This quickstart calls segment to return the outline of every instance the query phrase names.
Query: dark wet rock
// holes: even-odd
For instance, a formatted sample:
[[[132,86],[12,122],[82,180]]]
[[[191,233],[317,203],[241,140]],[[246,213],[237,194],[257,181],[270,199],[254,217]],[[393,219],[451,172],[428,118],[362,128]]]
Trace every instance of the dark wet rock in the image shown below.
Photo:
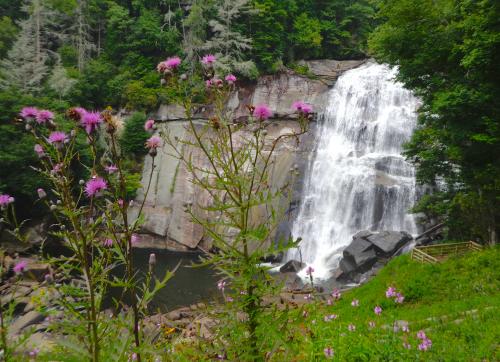
[[[375,233],[367,237],[368,241],[372,243],[376,248],[378,252],[386,256],[390,256],[406,243],[412,240],[412,236],[408,233],[403,231],[380,231],[382,232]]]
[[[287,273],[291,272],[296,273],[300,271],[304,268],[305,268],[306,264],[300,262],[295,260],[290,260],[281,267],[280,270],[281,273]]]

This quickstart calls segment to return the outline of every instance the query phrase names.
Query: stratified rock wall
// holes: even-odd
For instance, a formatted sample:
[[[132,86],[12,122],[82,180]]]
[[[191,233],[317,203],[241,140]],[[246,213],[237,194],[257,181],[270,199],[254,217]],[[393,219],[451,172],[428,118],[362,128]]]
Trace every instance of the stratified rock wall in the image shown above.
[[[175,152],[170,145],[164,145],[159,151],[154,161],[156,167],[152,170],[152,158],[146,156],[142,178],[142,184],[147,186],[152,171],[152,178],[146,200],[144,200],[145,190],[141,189],[130,211],[130,217],[135,218],[143,201],[145,221],[140,246],[186,251],[198,248],[207,249],[211,248],[211,242],[199,225],[192,223],[188,214],[184,211],[187,203],[191,203],[195,209],[199,205],[207,205],[210,201],[208,193],[194,186],[190,181],[191,175],[184,165],[174,156]],[[245,121],[248,117],[247,105],[267,104],[274,113],[273,119],[266,125],[270,143],[279,136],[300,129],[295,115],[290,108],[294,101],[301,100],[311,104],[316,112],[324,108],[329,86],[342,72],[360,65],[364,61],[349,61],[341,62],[325,60],[308,62],[312,77],[305,77],[289,71],[275,75],[261,77],[256,84],[240,87],[234,91],[227,104],[236,121]],[[279,144],[275,152],[269,177],[271,185],[275,188],[281,187],[291,180],[291,168],[298,168],[299,174],[293,186],[293,194],[291,199],[281,200],[279,206],[289,211],[287,214],[290,218],[301,192],[302,179],[307,161],[314,149],[315,131],[316,127],[313,122],[309,133],[300,137],[300,142],[290,139]],[[188,123],[185,119],[184,109],[177,105],[163,105],[154,117],[159,125],[158,131],[170,134],[171,138],[185,139],[190,136],[186,130]],[[212,114],[210,106],[199,106],[193,114],[197,127],[201,129]],[[208,162],[198,149],[193,148],[182,151],[192,153],[193,161],[197,166],[203,167]],[[252,213],[253,222],[258,223],[262,218],[267,217],[265,210],[255,209]],[[241,133],[250,131],[246,128]]]

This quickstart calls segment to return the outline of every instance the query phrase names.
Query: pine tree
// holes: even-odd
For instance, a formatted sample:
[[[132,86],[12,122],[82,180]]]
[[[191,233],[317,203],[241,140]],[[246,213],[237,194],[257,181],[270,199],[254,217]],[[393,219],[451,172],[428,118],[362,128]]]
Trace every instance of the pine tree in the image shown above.
[[[211,39],[206,42],[203,48],[207,51],[215,53],[218,57],[218,72],[225,74],[234,71],[247,77],[254,78],[257,74],[257,70],[253,61],[246,59],[245,53],[251,49],[252,39],[242,34],[236,29],[237,21],[244,15],[248,15],[255,11],[249,6],[250,0],[219,0],[216,7],[217,13],[217,19],[210,20],[209,24],[214,35]]]
[[[49,41],[52,39],[62,38],[63,34],[54,30],[56,26],[55,18],[57,13],[51,9],[46,5],[44,0],[29,0],[24,3],[22,10],[30,16],[26,19],[18,23],[20,30],[19,34],[11,49],[7,54],[7,58],[0,63],[2,68],[0,83],[0,88],[4,89],[6,88],[15,87],[25,92],[32,93],[40,92],[42,83],[48,73],[47,59],[55,54],[49,50]]]
[[[208,37],[209,23],[206,14],[213,7],[211,3],[203,0],[194,0],[190,7],[189,15],[183,20],[184,39],[183,44],[183,48],[188,63],[193,64],[203,55],[205,43]]]
[[[51,75],[49,79],[49,87],[57,93],[60,98],[62,98],[66,96],[77,81],[75,79],[69,78],[65,69],[59,62],[53,69]]]
[[[82,71],[91,57],[92,53],[96,50],[96,46],[92,41],[91,28],[87,20],[88,5],[86,0],[79,0],[74,13],[74,24],[70,29],[72,41],[77,52],[77,65],[80,72]]]

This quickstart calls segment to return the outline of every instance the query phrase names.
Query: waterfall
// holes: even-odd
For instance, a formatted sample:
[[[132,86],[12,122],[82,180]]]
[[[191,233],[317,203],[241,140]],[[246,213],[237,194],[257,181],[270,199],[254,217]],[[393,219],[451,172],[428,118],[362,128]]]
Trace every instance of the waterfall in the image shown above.
[[[417,232],[414,217],[407,212],[415,200],[416,187],[414,169],[401,155],[403,143],[409,139],[416,124],[416,110],[420,101],[400,83],[395,81],[396,70],[384,65],[369,62],[358,68],[345,72],[337,81],[330,93],[327,106],[320,118],[316,149],[309,162],[297,216],[292,228],[293,237],[302,237],[300,248],[288,251],[287,259],[301,259],[314,268],[316,277],[325,278],[331,274],[331,270],[337,267],[343,250],[352,240],[352,235],[361,230],[404,230],[413,234]]]

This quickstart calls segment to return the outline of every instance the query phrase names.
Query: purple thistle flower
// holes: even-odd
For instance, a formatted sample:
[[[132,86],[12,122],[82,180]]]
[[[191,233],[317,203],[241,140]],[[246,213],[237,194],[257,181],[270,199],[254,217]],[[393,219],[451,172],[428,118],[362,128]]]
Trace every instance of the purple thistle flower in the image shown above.
[[[152,131],[154,129],[155,121],[152,119],[150,119],[145,122],[144,127],[145,131]]]
[[[103,191],[107,189],[107,184],[105,180],[103,178],[94,176],[93,178],[92,178],[88,181],[87,182],[85,186],[85,192],[89,198],[101,196],[102,192]]]
[[[61,172],[63,168],[63,163],[58,163],[54,165],[52,170],[51,171],[52,174],[56,174]]]
[[[374,313],[377,315],[380,315],[382,312],[382,308],[380,306],[376,306],[374,309]]]
[[[53,120],[54,116],[54,115],[51,111],[47,110],[41,110],[37,113],[36,118],[36,122],[39,124],[44,124],[48,121]]]
[[[324,354],[326,358],[332,358],[334,355],[334,350],[330,347],[326,347],[324,350]]]
[[[1,194],[0,197],[0,207],[3,209],[7,207],[7,206],[15,201],[15,199],[11,196],[7,194]]]
[[[299,113],[304,114],[308,114],[312,112],[312,106],[302,101],[297,101],[292,104],[292,109]]]
[[[38,110],[36,107],[24,107],[21,111],[19,115],[25,120],[31,119],[35,119],[37,116],[39,111]]]
[[[167,68],[172,69],[178,68],[181,63],[181,59],[179,57],[175,56],[176,57],[172,57],[165,60],[165,64]]]
[[[233,74],[230,74],[226,76],[225,79],[228,84],[231,85],[235,83],[237,79]]]
[[[157,148],[162,146],[162,139],[158,136],[151,136],[146,142],[146,148],[151,149],[157,149]]]
[[[35,144],[34,149],[34,150],[37,154],[39,158],[43,157],[45,154],[43,147],[39,144]]]
[[[385,292],[387,298],[391,298],[396,296],[396,289],[393,287],[389,287],[386,292],[386,294]]]
[[[106,247],[111,247],[113,244],[113,240],[109,238],[105,239],[103,242],[103,246]]]
[[[113,174],[118,171],[118,167],[116,165],[113,164],[105,166],[105,171],[109,174]]]
[[[58,131],[54,131],[49,135],[48,142],[52,144],[57,148],[61,148],[63,145],[67,140],[67,136],[64,132]]]
[[[356,307],[360,306],[359,305],[359,300],[357,299],[353,299],[351,303],[351,306]]]
[[[216,57],[215,56],[211,54],[204,55],[201,61],[204,65],[211,65],[216,61]]]
[[[207,79],[209,80],[206,80],[205,85],[206,83],[206,88],[211,88],[212,84],[212,80],[211,79]]]
[[[261,121],[266,120],[272,116],[272,113],[268,106],[264,104],[262,104],[256,106],[253,113],[253,116]]]
[[[16,274],[20,274],[26,270],[27,263],[28,262],[23,260],[23,261],[18,262],[13,268],[13,270]]]
[[[88,112],[86,111],[81,118],[81,123],[82,127],[84,127],[88,135],[94,132],[102,122],[104,120],[99,112]]]

